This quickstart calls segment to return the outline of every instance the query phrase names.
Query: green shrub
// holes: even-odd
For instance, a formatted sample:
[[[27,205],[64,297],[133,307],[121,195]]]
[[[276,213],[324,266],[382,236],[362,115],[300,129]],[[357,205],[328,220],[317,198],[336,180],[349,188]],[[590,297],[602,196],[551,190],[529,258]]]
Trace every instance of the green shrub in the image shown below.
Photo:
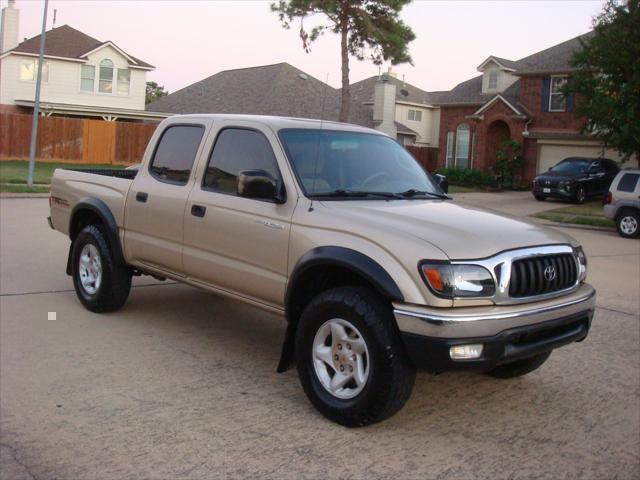
[[[435,173],[441,174],[447,177],[450,185],[456,185],[474,187],[496,187],[496,182],[495,178],[492,174],[476,169],[461,169],[450,167],[443,167],[435,170]]]

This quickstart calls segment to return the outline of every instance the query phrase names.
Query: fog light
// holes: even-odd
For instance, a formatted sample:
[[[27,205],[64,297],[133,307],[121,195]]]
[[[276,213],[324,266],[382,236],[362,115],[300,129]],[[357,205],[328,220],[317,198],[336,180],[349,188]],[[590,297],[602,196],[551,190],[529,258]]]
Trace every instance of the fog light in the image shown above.
[[[450,349],[450,355],[451,359],[455,360],[470,359],[475,359],[479,358],[482,354],[483,348],[483,344],[471,344],[469,345],[462,345],[452,346]]]

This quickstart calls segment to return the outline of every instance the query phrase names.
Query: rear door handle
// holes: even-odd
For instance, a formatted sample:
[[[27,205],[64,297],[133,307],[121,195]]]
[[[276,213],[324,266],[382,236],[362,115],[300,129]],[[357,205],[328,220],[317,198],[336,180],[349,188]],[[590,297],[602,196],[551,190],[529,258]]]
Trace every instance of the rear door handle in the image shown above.
[[[204,217],[206,212],[206,207],[199,205],[194,204],[191,208],[191,213],[193,216],[200,217]]]
[[[136,195],[136,200],[140,202],[144,203],[146,202],[148,198],[148,194],[144,192],[137,192]]]

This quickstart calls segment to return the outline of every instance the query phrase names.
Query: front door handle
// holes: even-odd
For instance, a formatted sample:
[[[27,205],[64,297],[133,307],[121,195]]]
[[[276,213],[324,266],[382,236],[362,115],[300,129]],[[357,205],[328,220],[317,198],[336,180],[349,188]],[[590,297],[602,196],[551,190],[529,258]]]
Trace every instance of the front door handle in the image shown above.
[[[145,203],[146,202],[148,198],[148,194],[144,192],[137,192],[136,195],[136,200],[139,202]]]
[[[191,213],[193,216],[200,217],[204,217],[206,212],[206,207],[199,205],[194,204],[191,208]]]

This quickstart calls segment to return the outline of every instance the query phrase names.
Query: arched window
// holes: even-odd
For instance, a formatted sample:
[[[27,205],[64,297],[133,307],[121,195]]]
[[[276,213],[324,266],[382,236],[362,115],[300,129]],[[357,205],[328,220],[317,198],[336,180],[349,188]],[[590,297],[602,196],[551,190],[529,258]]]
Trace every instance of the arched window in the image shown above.
[[[469,168],[470,137],[470,128],[468,124],[464,123],[459,125],[456,131],[455,167],[463,169]]]
[[[99,92],[104,93],[113,93],[113,83],[114,65],[112,61],[108,59],[105,59],[100,62],[99,77]]]

